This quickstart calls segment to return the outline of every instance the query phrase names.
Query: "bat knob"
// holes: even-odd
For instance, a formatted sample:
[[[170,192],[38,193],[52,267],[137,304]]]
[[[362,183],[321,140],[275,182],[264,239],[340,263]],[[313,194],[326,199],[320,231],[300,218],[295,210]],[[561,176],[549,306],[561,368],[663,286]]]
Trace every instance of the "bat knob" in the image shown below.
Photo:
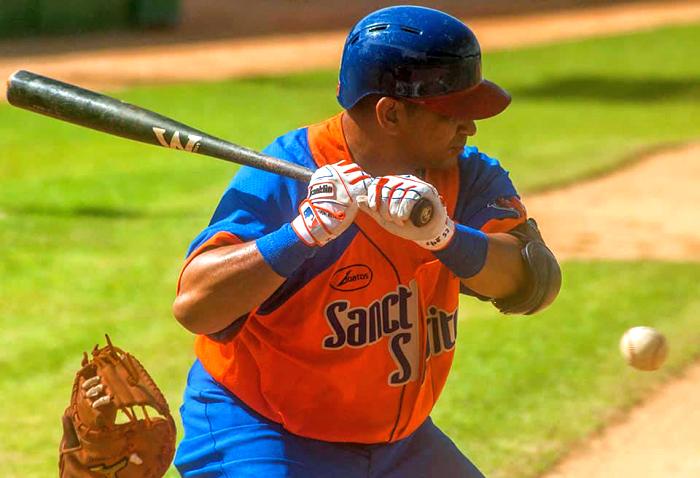
[[[417,227],[422,227],[428,224],[431,220],[433,216],[433,205],[429,199],[423,198],[416,203],[411,212],[410,218],[412,223]]]

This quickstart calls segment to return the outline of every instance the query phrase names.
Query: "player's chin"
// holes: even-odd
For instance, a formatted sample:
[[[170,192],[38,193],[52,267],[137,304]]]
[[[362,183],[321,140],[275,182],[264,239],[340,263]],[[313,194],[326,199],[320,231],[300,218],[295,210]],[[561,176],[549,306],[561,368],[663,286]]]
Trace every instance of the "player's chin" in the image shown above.
[[[458,146],[452,147],[448,149],[448,156],[451,158],[457,157],[461,155],[464,150],[464,145],[462,145]]]
[[[435,159],[430,162],[429,168],[432,169],[443,170],[448,169],[455,165],[458,159],[459,154],[450,154],[443,157],[439,159]]]
[[[464,150],[463,146],[449,148],[445,155],[445,159],[441,162],[444,164],[444,167],[448,167],[452,165],[462,154]]]
[[[430,169],[441,170],[448,169],[456,164],[462,152],[462,148],[449,148],[439,152],[435,151],[425,154],[414,162],[415,166],[415,169]]]

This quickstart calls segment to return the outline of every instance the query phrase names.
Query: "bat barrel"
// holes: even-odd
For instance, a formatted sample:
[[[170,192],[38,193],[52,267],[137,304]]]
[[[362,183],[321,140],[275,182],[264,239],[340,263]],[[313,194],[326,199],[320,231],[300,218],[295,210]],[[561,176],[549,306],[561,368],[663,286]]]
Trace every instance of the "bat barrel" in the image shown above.
[[[20,70],[8,78],[7,101],[14,106],[71,123],[125,138],[153,145],[211,156],[238,164],[246,165],[307,182],[313,173],[307,168],[280,160],[231,143],[149,110],[92,91],[26,71]]]
[[[193,130],[185,125],[155,113],[95,92],[26,71],[20,70],[12,75],[8,80],[7,97],[9,103],[15,106],[71,123],[138,141],[159,145],[153,132],[144,128],[145,122],[166,126],[170,129]]]

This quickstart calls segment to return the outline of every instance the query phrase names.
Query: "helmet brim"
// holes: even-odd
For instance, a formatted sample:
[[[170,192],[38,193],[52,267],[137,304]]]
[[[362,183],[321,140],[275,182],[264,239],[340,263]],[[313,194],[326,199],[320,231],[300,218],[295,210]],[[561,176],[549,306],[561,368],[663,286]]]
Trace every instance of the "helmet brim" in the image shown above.
[[[505,110],[511,102],[511,96],[503,89],[494,83],[487,80],[483,80],[472,88],[445,95],[419,98],[404,98],[405,100],[422,105],[428,109],[441,115],[461,119],[481,120],[495,116]]]

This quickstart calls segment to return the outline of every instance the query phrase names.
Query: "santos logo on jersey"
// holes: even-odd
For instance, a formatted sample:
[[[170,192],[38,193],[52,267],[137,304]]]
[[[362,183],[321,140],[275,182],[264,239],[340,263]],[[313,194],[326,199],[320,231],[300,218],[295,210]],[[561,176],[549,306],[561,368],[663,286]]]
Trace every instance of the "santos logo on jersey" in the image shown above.
[[[341,291],[353,291],[362,289],[366,287],[371,283],[373,275],[372,271],[367,265],[361,264],[354,264],[341,268],[335,272],[329,282],[331,288]]]
[[[381,298],[372,302],[366,307],[352,307],[348,300],[333,301],[326,306],[325,313],[332,334],[324,338],[322,345],[324,349],[358,348],[373,345],[386,337],[388,351],[397,367],[388,377],[388,385],[399,386],[418,378],[419,362],[419,338],[417,292],[415,280],[407,287],[401,284],[396,291],[388,293]],[[453,349],[456,341],[457,310],[448,313],[431,305],[426,318],[427,332],[427,343],[425,359]]]

